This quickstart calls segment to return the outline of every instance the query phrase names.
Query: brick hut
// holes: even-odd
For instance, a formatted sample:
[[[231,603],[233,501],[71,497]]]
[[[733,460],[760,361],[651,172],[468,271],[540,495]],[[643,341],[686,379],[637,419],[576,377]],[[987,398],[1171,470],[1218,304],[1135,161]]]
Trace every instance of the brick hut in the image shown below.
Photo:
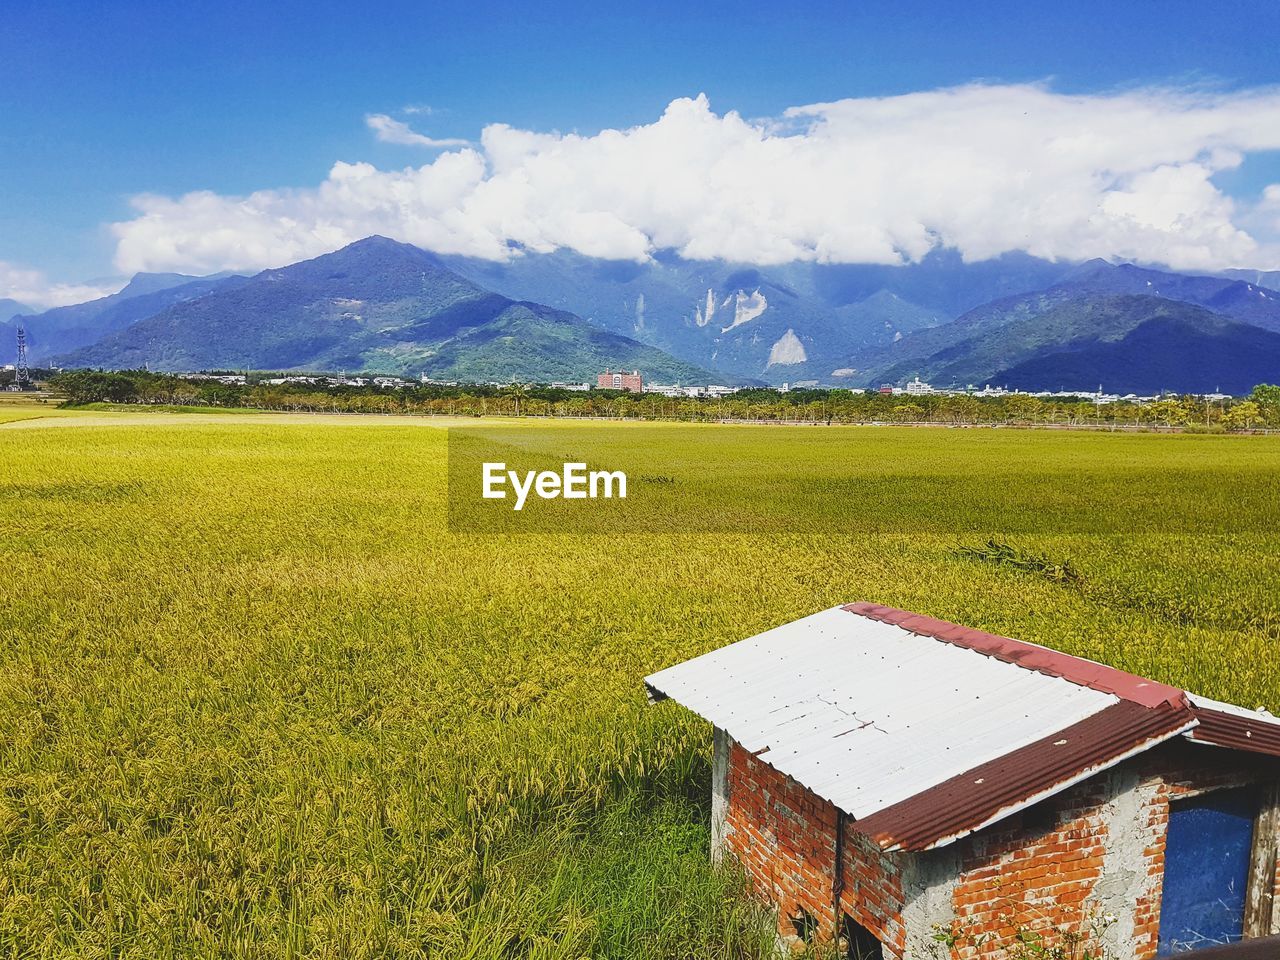
[[[779,935],[787,941],[846,938],[850,956],[894,958],[995,958],[1019,930],[1061,940],[1064,931],[1132,960],[1279,933],[1277,849],[1280,820],[1280,720],[1047,649],[888,607],[860,602],[823,611],[654,674],[645,680],[652,700],[674,699],[714,725],[712,855],[736,857],[759,895],[777,908]]]

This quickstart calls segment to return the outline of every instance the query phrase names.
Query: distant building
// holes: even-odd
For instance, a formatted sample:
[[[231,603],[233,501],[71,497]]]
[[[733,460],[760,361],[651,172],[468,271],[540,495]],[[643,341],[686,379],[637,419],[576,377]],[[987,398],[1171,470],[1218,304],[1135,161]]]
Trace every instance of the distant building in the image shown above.
[[[722,397],[731,395],[738,392],[739,388],[720,385],[709,385],[702,389],[701,396],[712,397]]]
[[[673,398],[689,395],[687,389],[675,384],[660,384],[651,382],[644,384],[644,392],[647,394],[655,394]]]
[[[599,374],[597,380],[597,387],[600,389],[617,390],[634,393],[643,393],[643,379],[637,370],[630,373],[607,371]]]
[[[1009,395],[1010,391],[1006,388],[1001,386],[993,387],[986,383],[981,390],[974,389],[971,384],[968,392],[972,395],[978,397],[1001,397]]]
[[[893,395],[894,391],[894,387],[890,384],[883,384],[878,389],[878,393],[882,395]]]
[[[646,383],[643,390],[647,394],[654,394],[672,398],[719,398],[738,392],[739,388],[720,385],[694,385],[682,386],[678,384],[668,384]]]
[[[936,391],[932,385],[922,381],[917,377],[906,384],[905,391],[907,395],[916,396],[933,395]]]
[[[188,380],[216,382],[225,385],[235,386],[240,385],[246,385],[247,377],[242,374],[187,373],[178,375]]]

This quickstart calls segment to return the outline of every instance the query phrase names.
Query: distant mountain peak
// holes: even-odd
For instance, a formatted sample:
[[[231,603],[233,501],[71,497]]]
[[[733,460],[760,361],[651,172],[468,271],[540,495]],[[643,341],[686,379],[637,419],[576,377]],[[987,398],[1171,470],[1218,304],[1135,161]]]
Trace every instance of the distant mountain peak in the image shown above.
[[[123,330],[136,321],[151,316],[173,304],[198,298],[214,291],[245,282],[247,278],[232,274],[193,278],[180,274],[139,273],[122,289],[116,293],[90,301],[51,309],[24,318],[32,360],[41,361],[93,343],[110,334]]]
[[[339,249],[357,249],[371,247],[404,248],[412,246],[379,234],[373,234],[352,242]],[[420,249],[415,247],[412,249]]]
[[[1073,280],[1077,281],[1111,273],[1118,269],[1118,265],[1103,258],[1093,258],[1079,264],[1067,274],[1066,281],[1069,282]]]
[[[114,296],[120,298],[136,297],[187,284],[202,279],[216,279],[216,277],[205,278],[177,273],[157,272],[139,272],[134,274],[124,286]]]
[[[339,265],[363,271],[374,269],[377,264],[390,265],[411,265],[417,268],[429,268],[442,274],[447,274],[452,281],[480,289],[448,267],[439,256],[414,245],[378,235],[371,235],[324,254],[266,272],[289,276],[299,274],[306,265],[313,264],[324,267]]]
[[[421,258],[433,258],[432,254],[417,246],[380,235],[374,234],[352,242],[334,251],[335,255],[352,251],[372,251],[377,250],[391,252],[398,252]]]
[[[449,269],[438,257],[415,246],[372,235],[324,255],[260,273],[235,285],[164,309],[65,357],[66,365],[192,370],[239,367],[318,370],[361,369],[480,381],[539,380],[588,380],[606,366],[639,368],[651,378],[687,382],[708,381],[711,374],[655,348],[600,329],[578,316],[530,301],[519,302],[489,291]]]
[[[9,319],[21,315],[33,313],[33,308],[16,300],[5,298],[0,298],[0,323]]]

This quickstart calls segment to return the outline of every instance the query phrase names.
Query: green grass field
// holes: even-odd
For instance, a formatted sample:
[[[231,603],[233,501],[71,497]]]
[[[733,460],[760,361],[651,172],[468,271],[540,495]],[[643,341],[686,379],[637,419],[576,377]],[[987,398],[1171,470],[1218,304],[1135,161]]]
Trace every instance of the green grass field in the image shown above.
[[[500,958],[764,957],[768,950],[734,877],[706,866],[710,730],[673,704],[646,707],[640,680],[655,669],[842,601],[871,599],[1043,643],[1218,697],[1280,711],[1279,438],[1081,434],[905,429],[573,425],[562,435],[566,452],[660,462],[671,509],[688,511],[688,529],[607,534],[454,532],[446,526],[446,433],[440,420],[38,411],[41,418],[0,424],[0,546],[6,581],[0,603],[0,954],[27,957],[387,957]],[[502,443],[556,453],[556,426],[502,425]],[[1043,563],[990,562],[962,552],[992,537]],[[741,512],[701,533],[693,519],[709,501]],[[756,505],[770,523],[751,528]]]
[[[60,400],[48,397],[34,398],[29,394],[0,392],[0,424],[16,421],[66,415],[70,411],[60,411]]]

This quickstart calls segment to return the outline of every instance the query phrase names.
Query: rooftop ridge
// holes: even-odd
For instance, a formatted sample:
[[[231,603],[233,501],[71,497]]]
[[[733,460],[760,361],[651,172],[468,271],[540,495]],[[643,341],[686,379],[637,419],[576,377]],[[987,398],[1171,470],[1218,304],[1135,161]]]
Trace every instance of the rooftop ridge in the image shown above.
[[[1040,646],[900,609],[867,602],[844,604],[841,609],[873,620],[897,626],[914,634],[969,649],[1028,670],[1056,677],[1151,708],[1167,705],[1179,708],[1191,708],[1186,691],[1101,664]]]

